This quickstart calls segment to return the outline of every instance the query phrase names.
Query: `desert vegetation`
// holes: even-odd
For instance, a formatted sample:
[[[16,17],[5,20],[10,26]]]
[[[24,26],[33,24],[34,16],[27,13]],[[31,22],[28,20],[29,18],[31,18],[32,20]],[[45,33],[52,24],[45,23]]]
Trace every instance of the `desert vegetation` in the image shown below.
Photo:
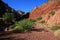
[[[41,20],[40,23],[45,23],[45,20]]]
[[[41,20],[43,18],[41,16],[37,18],[37,20]]]
[[[13,29],[13,31],[17,31],[20,30],[24,32],[30,31],[33,27],[34,29],[34,21],[25,19],[21,20],[15,23],[16,25]]]
[[[60,9],[59,9],[60,7],[59,7],[59,4],[60,2],[59,1],[54,3],[52,0],[50,0],[51,2],[48,3],[48,2],[45,4],[42,5],[41,7],[39,6],[39,7],[37,7],[29,12],[26,13],[25,12],[23,12],[20,10],[19,11],[15,10],[13,8],[6,6],[5,5],[8,5],[3,2],[3,3],[1,3],[0,5],[3,5],[3,6],[1,6],[2,8],[0,8],[1,11],[1,17],[0,17],[0,40],[14,40],[15,38],[16,40],[50,40],[51,39],[51,40],[55,40],[55,38],[57,39],[58,37],[55,37],[57,35],[57,36],[59,36],[60,39],[60,25],[57,25],[57,24],[60,24],[60,21],[59,21],[60,19],[59,19],[59,16],[60,14],[59,13],[60,13],[60,11],[57,10],[60,10]],[[48,22],[51,22],[50,24],[52,23],[52,25],[49,25],[49,23]],[[7,10],[4,9],[5,7]],[[55,24],[54,26],[53,24]],[[51,2],[53,2],[51,3]],[[56,5],[58,5],[56,6]],[[57,8],[55,9],[55,8]],[[58,9],[56,10],[56,9]],[[55,12],[57,12],[55,13]],[[4,13],[2,14],[2,13]],[[38,16],[40,16],[38,17]],[[52,21],[52,20],[54,20]],[[56,35],[54,36],[54,35]],[[1,1],[2,2],[2,1]],[[55,4],[56,3],[56,4]],[[4,4],[4,5],[3,5]],[[4,7],[3,6],[4,6]],[[54,11],[55,10],[55,11]],[[50,20],[51,19],[51,20]],[[57,19],[57,20],[56,19]],[[52,22],[53,22],[53,23]]]
[[[55,11],[51,11],[50,14],[53,16],[55,13]]]
[[[60,29],[60,25],[47,25],[47,28],[51,29],[53,31],[59,30]]]
[[[0,19],[0,24],[1,28],[0,26],[2,32],[2,29],[4,31],[7,27],[8,29],[6,30],[10,29],[8,28],[15,23],[15,19],[13,13],[8,13],[6,12]]]
[[[3,24],[6,24],[1,26],[5,26],[5,28],[3,27],[5,29],[8,31],[8,30],[11,30],[11,31],[17,31],[20,30],[24,32],[28,31],[28,30],[32,29],[34,26],[33,27],[35,20],[30,19],[29,21],[28,19],[23,19],[23,20],[16,21],[14,16],[13,13],[5,13],[2,18],[0,18],[0,20],[2,20],[3,21]],[[2,23],[2,22],[1,23]],[[7,28],[7,29],[6,28]]]

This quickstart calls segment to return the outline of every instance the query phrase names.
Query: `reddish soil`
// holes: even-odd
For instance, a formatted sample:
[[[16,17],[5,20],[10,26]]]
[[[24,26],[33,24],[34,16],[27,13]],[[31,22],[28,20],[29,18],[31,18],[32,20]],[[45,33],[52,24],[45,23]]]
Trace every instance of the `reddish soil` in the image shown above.
[[[59,38],[54,36],[53,32],[51,32],[46,29],[38,29],[40,30],[36,29],[29,32],[23,33],[14,33],[10,32],[9,34],[9,32],[7,33],[3,32],[6,33],[1,35],[3,36],[0,36],[0,40],[60,40]]]

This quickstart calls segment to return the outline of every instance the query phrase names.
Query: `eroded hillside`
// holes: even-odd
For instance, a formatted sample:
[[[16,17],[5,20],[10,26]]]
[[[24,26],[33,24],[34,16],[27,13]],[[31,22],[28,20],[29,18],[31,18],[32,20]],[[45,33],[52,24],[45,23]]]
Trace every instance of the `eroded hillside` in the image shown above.
[[[54,1],[49,1],[40,6],[34,8],[30,13],[29,18],[32,19],[37,19],[38,17],[42,17],[42,20],[46,20],[44,21],[48,24],[54,24],[52,25],[57,24],[59,25],[60,23],[60,11],[59,13],[60,9],[60,0],[56,0]]]

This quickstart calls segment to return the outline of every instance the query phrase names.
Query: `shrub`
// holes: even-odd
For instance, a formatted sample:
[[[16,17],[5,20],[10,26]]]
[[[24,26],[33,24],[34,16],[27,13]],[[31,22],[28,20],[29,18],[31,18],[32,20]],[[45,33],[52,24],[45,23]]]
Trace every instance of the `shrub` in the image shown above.
[[[37,20],[41,20],[42,18],[43,17],[38,17]]]
[[[54,15],[55,13],[55,11],[51,11],[51,13],[49,14]]]
[[[14,30],[21,30],[25,32],[28,31],[33,28],[34,22],[33,22],[29,20],[26,19],[22,20],[18,22],[16,22],[16,28],[15,26]]]
[[[43,21],[40,21],[40,23],[45,23],[45,20],[41,20]]]
[[[5,13],[1,19],[3,21],[0,23],[4,24],[0,26],[3,26],[4,30],[6,27],[8,32],[9,29],[11,25],[12,26],[15,22],[15,18],[13,14],[14,13]]]
[[[13,14],[14,13],[5,13],[3,16],[3,20],[15,20],[15,18]]]
[[[30,19],[31,22],[36,22],[36,20]]]
[[[54,31],[60,29],[60,26],[52,26],[50,29]]]
[[[15,18],[13,14],[14,13],[5,13],[3,16],[3,21],[8,24],[12,24],[14,22],[15,24]]]

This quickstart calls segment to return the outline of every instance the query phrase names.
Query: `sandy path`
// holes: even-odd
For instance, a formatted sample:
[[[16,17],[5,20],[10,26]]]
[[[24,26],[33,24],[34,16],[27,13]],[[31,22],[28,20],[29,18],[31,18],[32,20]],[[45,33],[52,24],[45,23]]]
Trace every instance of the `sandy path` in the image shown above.
[[[59,38],[55,37],[53,33],[48,31],[45,30],[47,29],[43,30],[41,28],[41,31],[35,31],[37,30],[25,33],[18,33],[14,34],[16,33],[11,33],[7,35],[0,36],[0,40],[60,40]]]

